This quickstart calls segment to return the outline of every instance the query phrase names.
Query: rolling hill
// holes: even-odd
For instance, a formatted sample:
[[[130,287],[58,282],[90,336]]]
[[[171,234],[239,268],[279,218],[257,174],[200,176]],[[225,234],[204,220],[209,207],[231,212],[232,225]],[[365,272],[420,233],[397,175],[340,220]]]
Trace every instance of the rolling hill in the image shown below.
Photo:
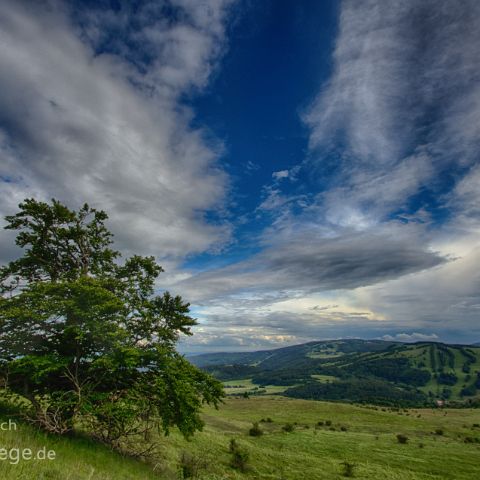
[[[420,342],[411,344],[374,340],[346,339],[348,340],[317,341],[278,349],[244,353],[218,353],[193,356],[189,360],[224,381],[247,380],[251,382],[250,394],[269,393],[267,386],[285,387],[282,391],[284,395],[300,398],[349,401],[384,404],[425,405],[440,401],[471,403],[478,401],[477,395],[480,391],[480,347],[469,345],[449,345],[437,342]],[[237,390],[226,390],[230,393],[241,393]]]

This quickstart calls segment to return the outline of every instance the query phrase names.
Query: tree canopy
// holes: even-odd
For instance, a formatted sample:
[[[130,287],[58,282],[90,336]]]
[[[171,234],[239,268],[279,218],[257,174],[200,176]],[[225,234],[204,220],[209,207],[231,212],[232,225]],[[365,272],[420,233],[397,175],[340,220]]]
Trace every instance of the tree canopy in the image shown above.
[[[16,244],[23,249],[23,256],[0,268],[0,371],[7,394],[29,405],[28,416],[47,430],[58,433],[69,433],[79,424],[89,427],[95,435],[107,442],[117,444],[130,436],[146,433],[154,428],[166,433],[175,425],[187,437],[203,426],[198,412],[203,402],[217,404],[223,395],[222,384],[189,363],[174,349],[180,335],[192,335],[191,328],[197,323],[189,314],[189,304],[167,292],[155,294],[155,282],[162,270],[153,257],[133,256],[122,261],[120,253],[112,248],[113,237],[105,225],[107,214],[85,205],[75,212],[54,199],[50,204],[29,198],[19,205],[19,212],[6,218],[6,229],[17,231]]]

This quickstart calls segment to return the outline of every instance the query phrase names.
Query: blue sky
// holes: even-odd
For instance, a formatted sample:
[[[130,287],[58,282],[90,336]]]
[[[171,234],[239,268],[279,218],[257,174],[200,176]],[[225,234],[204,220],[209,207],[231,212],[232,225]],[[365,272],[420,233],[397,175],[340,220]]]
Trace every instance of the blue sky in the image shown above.
[[[170,0],[118,1],[6,0],[0,18],[0,215],[11,214],[23,197],[56,198],[75,208],[85,201],[110,213],[109,225],[123,254],[154,254],[166,270],[157,286],[185,296],[199,322],[194,336],[181,343],[184,352],[271,348],[315,339],[350,337],[471,342],[480,340],[480,244],[480,168],[479,164],[480,122],[479,34],[480,4],[474,0],[386,0],[300,1]],[[2,263],[17,255],[10,233],[0,236]]]

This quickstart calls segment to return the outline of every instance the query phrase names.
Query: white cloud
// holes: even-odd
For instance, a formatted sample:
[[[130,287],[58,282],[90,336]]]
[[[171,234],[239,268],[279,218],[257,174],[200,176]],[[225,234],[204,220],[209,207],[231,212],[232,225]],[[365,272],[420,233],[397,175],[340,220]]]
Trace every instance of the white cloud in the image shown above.
[[[426,334],[414,332],[410,334],[404,333],[398,333],[394,335],[385,335],[380,338],[387,341],[413,342],[422,341],[438,341],[439,337],[434,333],[430,334]]]
[[[13,213],[20,200],[27,196],[47,199],[54,197],[76,207],[85,201],[108,212],[112,229],[121,248],[173,259],[208,249],[225,241],[229,235],[229,224],[211,224],[204,219],[204,212],[222,207],[229,179],[217,164],[223,146],[205,141],[202,130],[189,127],[193,112],[178,102],[178,95],[205,86],[226,43],[224,27],[229,1],[209,0],[201,3],[185,1],[174,2],[181,8],[180,22],[167,24],[158,14],[159,2],[146,3],[136,19],[136,31],[124,24],[126,16],[108,11],[93,22],[84,21],[86,30],[82,33],[69,17],[67,9],[60,2],[38,3],[4,1],[0,23],[0,133],[0,175],[5,181],[0,182],[2,201],[0,214]],[[128,41],[111,48],[111,52],[97,53],[94,47],[102,43],[102,35],[123,28],[128,40],[143,42],[150,63],[138,66],[128,49]],[[112,35],[118,42],[122,35]]]
[[[477,163],[480,143],[480,83],[478,79],[478,50],[480,46],[480,34],[477,24],[480,14],[480,3],[474,0],[455,3],[445,0],[408,1],[380,0],[344,0],[341,8],[338,36],[333,57],[333,73],[304,118],[311,131],[312,165],[318,170],[331,167],[327,159],[329,154],[335,153],[335,178],[323,204],[332,222],[335,217],[335,205],[346,203],[350,208],[366,212],[381,220],[393,212],[409,208],[409,199],[423,191],[430,191],[439,196],[449,186],[441,181],[454,170]],[[463,174],[455,173],[459,179]]]
[[[280,180],[284,178],[288,178],[289,176],[289,171],[287,170],[283,170],[279,171],[273,172],[272,177],[276,180]]]

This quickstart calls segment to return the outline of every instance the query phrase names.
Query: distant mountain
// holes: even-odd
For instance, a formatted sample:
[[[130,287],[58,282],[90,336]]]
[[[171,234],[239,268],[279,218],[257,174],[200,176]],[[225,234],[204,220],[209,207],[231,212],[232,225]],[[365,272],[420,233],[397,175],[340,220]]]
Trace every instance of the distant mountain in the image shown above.
[[[470,345],[449,345],[438,342],[421,342],[410,344],[377,340],[344,339],[346,340],[317,341],[276,349],[255,352],[206,354],[190,357],[189,360],[224,381],[243,380],[257,386],[252,388],[252,393],[268,393],[268,386],[275,386],[275,391],[292,397],[363,402],[396,405],[419,405],[430,404],[438,400],[464,402],[474,402],[480,390],[480,347]]]
[[[323,356],[326,358],[332,358],[346,353],[359,352],[379,351],[400,343],[387,341],[377,340],[345,339],[347,340],[314,341],[302,344],[268,350],[264,350],[251,352],[233,352],[211,353],[195,355],[188,358],[190,362],[199,367],[208,367],[218,365],[223,365],[246,364],[260,366],[267,369],[271,367],[279,368],[283,366],[287,366],[293,362],[302,362],[307,358],[319,358]]]

